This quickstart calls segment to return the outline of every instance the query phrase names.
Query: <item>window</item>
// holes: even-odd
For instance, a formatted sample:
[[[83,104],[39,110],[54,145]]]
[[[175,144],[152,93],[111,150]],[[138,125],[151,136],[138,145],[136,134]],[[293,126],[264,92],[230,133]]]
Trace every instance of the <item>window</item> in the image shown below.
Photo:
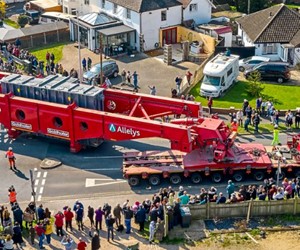
[[[167,19],[167,13],[164,9],[164,11],[161,11],[161,21],[166,21]]]
[[[130,9],[126,9],[126,17],[127,19],[131,19],[131,10]]]
[[[117,4],[113,4],[113,13],[116,13],[117,11],[118,5]]]
[[[105,7],[105,0],[100,0],[102,1],[101,4],[101,8],[104,9]]]
[[[265,54],[276,54],[277,52],[277,48],[276,44],[272,44],[266,43],[268,44],[263,44],[263,49],[262,53]]]
[[[84,4],[87,5],[89,5],[89,0],[84,0]]]
[[[190,4],[189,8],[190,12],[198,11],[197,10],[197,4]]]
[[[228,77],[233,73],[233,69],[231,68],[227,73],[227,77]]]

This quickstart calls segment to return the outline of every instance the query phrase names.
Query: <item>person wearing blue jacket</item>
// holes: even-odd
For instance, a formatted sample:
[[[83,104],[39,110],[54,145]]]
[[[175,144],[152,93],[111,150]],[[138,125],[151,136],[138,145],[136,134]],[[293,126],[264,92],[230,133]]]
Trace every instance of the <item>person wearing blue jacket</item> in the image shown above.
[[[146,211],[144,207],[142,206],[140,206],[135,216],[136,217],[136,221],[139,225],[139,232],[145,231],[144,230],[144,225],[146,218]]]

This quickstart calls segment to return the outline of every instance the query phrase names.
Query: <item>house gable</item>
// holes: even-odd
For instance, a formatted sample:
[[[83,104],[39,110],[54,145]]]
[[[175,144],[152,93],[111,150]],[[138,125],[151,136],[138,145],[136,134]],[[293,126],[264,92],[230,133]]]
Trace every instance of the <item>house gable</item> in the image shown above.
[[[237,19],[237,23],[240,24],[240,27],[254,43],[289,43],[297,33],[300,28],[300,14],[295,11],[288,8],[284,4],[271,7]]]

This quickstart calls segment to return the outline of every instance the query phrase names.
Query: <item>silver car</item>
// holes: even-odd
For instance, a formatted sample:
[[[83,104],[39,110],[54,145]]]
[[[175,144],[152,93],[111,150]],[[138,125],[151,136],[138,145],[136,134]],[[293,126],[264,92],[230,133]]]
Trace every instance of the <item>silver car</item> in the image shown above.
[[[119,69],[119,68],[115,61],[103,61],[102,66],[102,73],[104,77],[114,77],[114,78],[118,77]],[[100,75],[100,63],[99,63],[97,64],[96,64],[88,71],[83,74],[83,82],[87,83],[88,84],[92,84],[94,79]]]
[[[246,70],[250,69],[259,64],[263,62],[269,62],[270,60],[270,58],[258,56],[251,56],[253,57],[249,57],[239,60],[239,71],[244,72]]]

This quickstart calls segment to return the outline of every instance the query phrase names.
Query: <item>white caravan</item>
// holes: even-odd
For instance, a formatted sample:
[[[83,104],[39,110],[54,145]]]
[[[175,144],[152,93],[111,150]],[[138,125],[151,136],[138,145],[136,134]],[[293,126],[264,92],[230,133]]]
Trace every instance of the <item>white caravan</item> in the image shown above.
[[[200,96],[216,97],[220,97],[225,90],[226,90],[236,81],[239,74],[239,55],[231,55],[227,56],[223,53],[217,55],[205,65],[203,72],[204,76],[201,86],[200,91]]]

